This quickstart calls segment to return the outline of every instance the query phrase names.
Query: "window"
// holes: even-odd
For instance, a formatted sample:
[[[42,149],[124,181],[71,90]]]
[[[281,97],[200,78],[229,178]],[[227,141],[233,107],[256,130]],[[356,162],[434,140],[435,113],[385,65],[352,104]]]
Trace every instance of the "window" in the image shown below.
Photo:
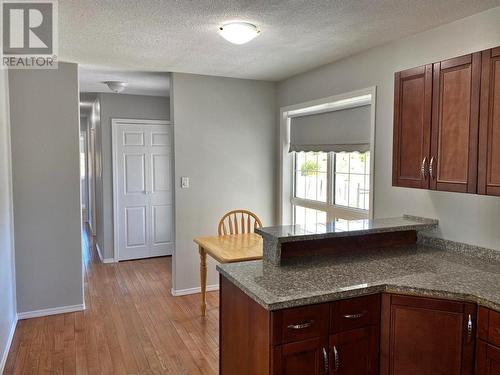
[[[370,157],[369,152],[365,153],[334,153],[335,165],[335,182],[334,203],[337,205],[366,210],[369,210],[370,163],[369,159]]]
[[[305,226],[330,221],[336,218],[347,219],[358,219],[368,217],[370,197],[370,153],[348,152],[294,152],[294,187],[292,200],[293,210],[293,223]]]

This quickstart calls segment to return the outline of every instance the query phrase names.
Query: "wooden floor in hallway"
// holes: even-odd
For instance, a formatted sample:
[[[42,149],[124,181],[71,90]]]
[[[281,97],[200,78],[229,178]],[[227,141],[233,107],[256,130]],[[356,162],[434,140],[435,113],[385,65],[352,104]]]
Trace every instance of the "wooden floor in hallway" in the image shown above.
[[[174,298],[171,294],[171,257],[165,257],[123,262],[112,264],[102,264],[92,243],[84,236],[85,295],[86,311],[62,314],[19,321],[7,361],[4,374],[179,374],[218,374],[218,323],[219,313],[217,292],[207,293],[208,308],[206,318],[200,317],[199,302],[200,298],[198,294]]]

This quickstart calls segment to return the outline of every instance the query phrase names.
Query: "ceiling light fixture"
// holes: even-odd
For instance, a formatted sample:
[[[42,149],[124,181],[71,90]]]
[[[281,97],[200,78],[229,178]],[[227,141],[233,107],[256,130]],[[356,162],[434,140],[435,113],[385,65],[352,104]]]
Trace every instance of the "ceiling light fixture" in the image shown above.
[[[223,38],[232,43],[240,45],[248,42],[258,36],[260,32],[255,25],[247,22],[231,22],[222,25],[219,29],[219,33]]]
[[[104,81],[103,83],[107,85],[109,89],[115,93],[120,93],[126,88],[128,84],[127,82],[115,81]]]

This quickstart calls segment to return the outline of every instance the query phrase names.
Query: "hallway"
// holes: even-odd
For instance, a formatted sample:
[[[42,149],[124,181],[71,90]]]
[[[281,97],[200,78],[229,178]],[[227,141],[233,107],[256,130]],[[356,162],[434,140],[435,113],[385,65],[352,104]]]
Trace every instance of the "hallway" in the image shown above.
[[[217,292],[207,294],[208,309],[206,319],[199,318],[199,294],[173,298],[170,293],[171,285],[171,257],[156,258],[102,265],[90,237],[84,234],[83,256],[85,271],[85,311],[18,321],[13,343],[10,350],[4,374],[171,374],[218,374],[218,325],[219,313]]]

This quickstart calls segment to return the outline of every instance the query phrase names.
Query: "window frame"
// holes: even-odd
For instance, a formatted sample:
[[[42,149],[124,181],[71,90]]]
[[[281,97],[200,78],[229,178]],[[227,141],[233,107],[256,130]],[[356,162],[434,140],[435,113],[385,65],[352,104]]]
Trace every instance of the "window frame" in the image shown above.
[[[301,116],[305,114],[321,113],[355,107],[367,104],[371,106],[370,127],[370,184],[369,211],[368,218],[373,218],[375,208],[374,201],[374,197],[376,193],[375,182],[376,178],[375,169],[376,150],[375,145],[376,107],[377,88],[375,85],[358,90],[352,91],[312,100],[284,106],[279,108],[279,132],[278,145],[279,149],[278,170],[278,199],[276,209],[276,218],[277,224],[282,225],[292,224],[294,207],[291,203],[291,199],[293,196],[293,186],[294,182],[293,173],[293,158],[290,149],[290,121],[292,117]]]

